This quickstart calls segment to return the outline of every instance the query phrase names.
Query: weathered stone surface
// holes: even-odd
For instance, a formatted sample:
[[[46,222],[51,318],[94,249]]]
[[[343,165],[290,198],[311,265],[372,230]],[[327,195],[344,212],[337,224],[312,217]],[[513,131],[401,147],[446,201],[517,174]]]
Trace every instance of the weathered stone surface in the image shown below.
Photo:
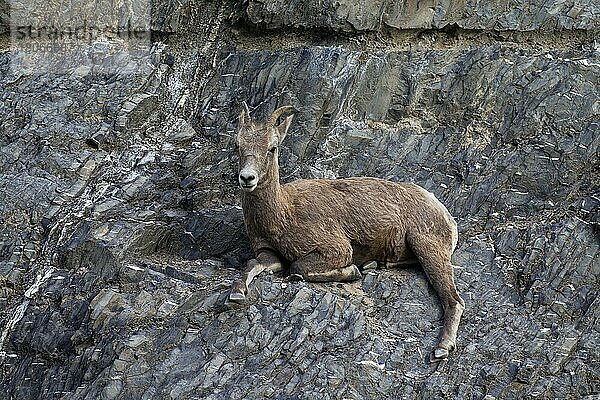
[[[408,29],[418,29],[443,28],[454,25],[467,29],[481,29],[503,31],[509,30],[528,31],[536,30],[591,29],[599,29],[600,5],[592,0],[552,1],[539,0],[533,1],[514,0],[502,2],[429,1],[408,0],[396,1],[380,0],[360,2],[349,0],[250,0],[246,12],[248,21],[259,26],[271,29],[298,28],[323,28],[349,32],[358,31],[375,31],[387,28]]]
[[[254,31],[239,26],[239,19],[271,11],[272,27],[294,26],[296,22],[276,18],[302,18],[312,7],[292,12],[301,2],[289,2],[286,16],[280,2],[252,2],[242,11],[235,2],[157,3],[152,12],[156,30],[175,34],[157,39],[151,49],[121,71],[107,74],[75,60],[53,75],[11,69],[12,52],[3,48],[0,59],[0,398],[127,399],[231,399],[562,398],[595,398],[600,392],[598,279],[600,275],[599,72],[599,51],[592,35],[595,2],[574,17],[573,26],[589,30],[583,33],[547,33],[522,43],[514,38],[485,33],[462,36],[436,30],[420,34],[409,44],[400,33],[381,40],[367,33],[349,37],[320,37],[302,33],[267,33],[257,19]],[[367,270],[362,281],[349,284],[289,282],[284,274],[259,276],[243,305],[225,304],[230,286],[244,260],[250,256],[237,195],[234,138],[240,101],[247,100],[256,116],[264,116],[280,105],[292,103],[298,111],[281,154],[283,180],[368,175],[419,183],[436,194],[458,219],[461,238],[454,259],[458,286],[467,304],[456,350],[445,363],[431,364],[428,359],[441,329],[442,309],[420,268]],[[468,29],[501,29],[508,14],[482,10],[483,4],[458,6],[446,2],[436,6],[438,23],[423,19],[425,26],[442,27],[446,18]],[[571,29],[562,17],[569,4],[558,4],[543,11],[514,14],[516,25],[505,29]],[[365,30],[380,29],[367,11],[383,2],[363,6]],[[397,15],[412,21],[408,3],[397,3]],[[344,23],[322,18],[330,30],[346,30]]]
[[[3,0],[1,0],[0,3],[0,34],[5,34],[9,29],[9,6],[7,2]]]

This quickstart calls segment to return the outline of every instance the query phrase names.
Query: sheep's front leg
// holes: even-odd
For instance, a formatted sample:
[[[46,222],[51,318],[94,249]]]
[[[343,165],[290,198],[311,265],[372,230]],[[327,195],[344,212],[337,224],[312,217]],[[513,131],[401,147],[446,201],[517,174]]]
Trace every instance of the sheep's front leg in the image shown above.
[[[246,267],[240,279],[234,282],[229,297],[229,301],[237,301],[237,302],[245,300],[248,288],[249,285],[256,276],[265,271],[279,272],[283,268],[280,260],[272,251],[264,250],[259,252],[256,259],[252,259],[247,262]]]
[[[353,264],[348,265],[346,261],[352,257],[341,257],[329,258],[317,253],[311,253],[303,257],[292,263],[290,270],[292,274],[301,276],[305,281],[322,282],[346,282],[361,279],[362,275],[357,266]]]

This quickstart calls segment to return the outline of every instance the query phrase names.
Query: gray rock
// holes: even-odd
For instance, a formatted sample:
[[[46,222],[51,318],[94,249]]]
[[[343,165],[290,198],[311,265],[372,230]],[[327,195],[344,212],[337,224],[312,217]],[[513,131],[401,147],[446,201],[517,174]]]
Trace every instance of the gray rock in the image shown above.
[[[293,1],[274,0],[258,1],[250,0],[246,10],[247,19],[253,24],[271,29],[302,28],[323,28],[349,32],[360,31],[375,31],[390,27],[400,29],[440,29],[454,26],[466,29],[480,29],[504,31],[511,30],[523,31],[577,29],[598,29],[599,6],[587,0],[549,3],[539,0],[534,2],[514,1],[509,5],[504,4],[468,3],[457,1],[433,2],[435,1],[419,2],[414,0],[392,1],[353,2],[348,0],[336,1],[297,0]]]
[[[0,34],[6,34],[10,29],[10,15],[9,11],[10,9],[9,5],[6,1],[2,0],[1,2],[0,0]]]
[[[591,398],[598,394],[598,314],[600,182],[598,172],[598,49],[595,40],[599,10],[595,2],[515,3],[505,8],[496,4],[445,2],[417,7],[415,2],[316,2],[312,1],[174,2],[154,2],[150,14],[154,43],[133,61],[120,52],[93,65],[72,57],[52,73],[14,67],[19,54],[0,41],[0,340],[0,392],[3,398],[36,399],[272,398],[276,399],[407,398]],[[367,175],[418,183],[437,195],[457,219],[461,238],[453,259],[458,287],[467,305],[455,351],[442,363],[429,363],[441,328],[442,308],[420,267],[367,269],[362,281],[346,284],[290,282],[284,274],[261,274],[251,286],[244,304],[226,305],[230,287],[251,252],[244,230],[236,179],[235,132],[240,101],[248,101],[255,116],[264,117],[278,106],[291,103],[298,111],[281,151],[282,180]]]

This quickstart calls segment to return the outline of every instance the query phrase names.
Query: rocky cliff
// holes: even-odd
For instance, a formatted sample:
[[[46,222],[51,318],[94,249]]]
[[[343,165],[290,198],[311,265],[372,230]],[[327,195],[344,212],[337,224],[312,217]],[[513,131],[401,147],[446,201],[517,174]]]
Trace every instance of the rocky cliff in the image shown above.
[[[0,59],[0,395],[3,399],[491,399],[536,398],[595,399],[600,395],[600,301],[598,295],[600,268],[600,90],[599,3],[585,0],[524,2],[404,1],[188,1],[162,0],[152,3],[147,51],[84,59],[70,58],[41,72],[20,62],[24,50],[10,48],[8,6],[0,1],[3,37]],[[229,286],[250,254],[239,207],[234,141],[239,105],[245,99],[258,118],[290,103],[299,110],[281,152],[282,180],[363,175],[419,183],[443,201],[459,223],[460,239],[454,258],[458,288],[467,304],[455,351],[447,361],[430,364],[429,357],[441,329],[441,307],[420,268],[374,270],[352,285],[288,282],[283,274],[257,277],[245,305],[225,305]]]

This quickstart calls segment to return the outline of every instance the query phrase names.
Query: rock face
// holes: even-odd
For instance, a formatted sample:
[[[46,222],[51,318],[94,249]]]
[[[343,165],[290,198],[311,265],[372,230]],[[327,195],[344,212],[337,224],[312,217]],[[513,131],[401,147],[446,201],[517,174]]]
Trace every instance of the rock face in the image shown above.
[[[557,1],[533,0],[535,1],[515,0],[503,2],[475,2],[455,1],[375,0],[367,2],[347,0],[250,0],[247,10],[248,19],[253,23],[271,28],[285,28],[294,27],[311,28],[316,27],[344,31],[358,31],[379,30],[387,27],[401,29],[418,29],[441,28],[455,24],[462,28],[501,31],[517,30],[521,31],[575,29],[599,29],[600,6],[589,0]]]
[[[99,64],[73,59],[59,70],[41,73],[13,67],[22,54],[1,40],[0,69],[0,397],[8,399],[261,399],[596,398],[600,393],[600,301],[598,297],[600,270],[600,123],[598,26],[600,7],[597,2],[502,2],[330,1],[166,1],[154,2],[151,10],[152,44],[143,54],[117,53],[101,62],[120,66],[104,74]],[[458,288],[468,305],[459,331],[458,348],[447,361],[433,365],[428,360],[441,329],[442,308],[420,268],[370,270],[362,281],[350,284],[287,282],[284,274],[258,276],[244,305],[225,305],[229,286],[250,254],[238,200],[234,138],[240,101],[246,100],[257,117],[266,116],[278,106],[292,104],[298,111],[281,153],[282,180],[368,175],[421,184],[443,201],[459,223],[460,239],[454,258]]]

